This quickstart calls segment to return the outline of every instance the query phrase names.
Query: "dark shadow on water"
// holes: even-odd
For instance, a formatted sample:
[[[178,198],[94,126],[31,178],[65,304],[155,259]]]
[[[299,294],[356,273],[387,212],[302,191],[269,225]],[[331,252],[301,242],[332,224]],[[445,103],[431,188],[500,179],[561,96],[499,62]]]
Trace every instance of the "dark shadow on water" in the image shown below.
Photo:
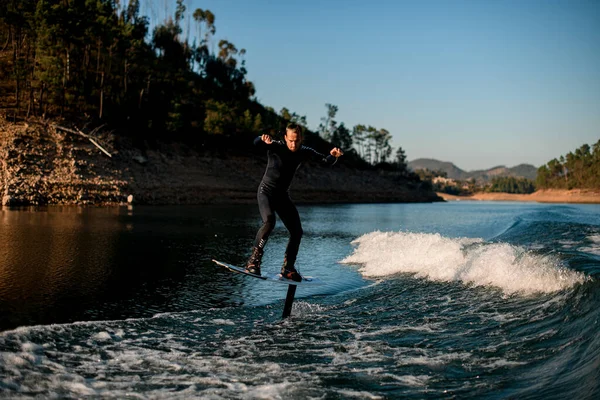
[[[285,297],[287,287],[233,274],[215,265],[211,260],[217,259],[239,265],[245,262],[260,222],[257,206],[192,206],[84,208],[80,207],[48,207],[43,209],[1,210],[0,218],[0,330],[29,325],[150,317],[158,313],[181,312],[213,308],[261,305],[281,302]],[[298,290],[296,298],[333,294],[365,285],[358,273],[336,263],[351,250],[350,243],[352,236],[341,230],[331,234],[330,223],[339,226],[339,218],[330,208],[314,209],[302,207],[303,221],[306,232],[298,259],[300,270],[309,275],[316,275],[329,282],[328,286]],[[289,235],[279,221],[265,252],[264,273],[275,273],[279,270]]]
[[[51,207],[44,210],[2,210],[0,241],[0,329],[4,330],[23,325],[58,323],[86,320],[101,320],[151,316],[156,313],[170,311],[185,311],[210,307],[224,307],[243,303],[242,290],[243,282],[215,268],[210,260],[215,257],[224,257],[233,253],[242,254],[241,243],[249,242],[255,231],[257,214],[253,207],[217,207],[137,207],[133,209],[125,207],[105,208]]]

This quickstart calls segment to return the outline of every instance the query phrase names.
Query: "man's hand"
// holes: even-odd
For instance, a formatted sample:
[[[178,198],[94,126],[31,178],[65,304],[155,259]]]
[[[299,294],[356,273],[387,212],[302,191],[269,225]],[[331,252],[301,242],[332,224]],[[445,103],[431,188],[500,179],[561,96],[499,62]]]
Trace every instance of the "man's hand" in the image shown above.
[[[338,158],[344,154],[342,150],[340,148],[334,147],[330,152],[331,155],[337,158]]]
[[[267,144],[271,144],[272,142],[272,138],[271,136],[267,134],[263,134],[262,136],[261,134],[261,140]]]

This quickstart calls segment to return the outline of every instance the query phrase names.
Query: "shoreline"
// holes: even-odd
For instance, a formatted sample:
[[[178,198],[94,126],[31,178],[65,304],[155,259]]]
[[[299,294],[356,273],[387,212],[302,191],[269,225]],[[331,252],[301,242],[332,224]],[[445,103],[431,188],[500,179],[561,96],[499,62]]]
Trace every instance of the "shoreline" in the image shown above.
[[[117,206],[131,203],[151,205],[255,204],[258,187],[266,167],[266,156],[254,154],[250,143],[247,150],[205,149],[194,148],[181,143],[157,143],[152,147],[145,145],[142,149],[133,145],[130,138],[117,136],[109,132],[96,132],[92,137],[71,129],[59,129],[51,123],[34,121],[10,123],[0,118],[0,205],[9,207],[59,205]],[[298,171],[290,193],[296,204],[423,202],[444,201],[431,190],[387,172],[375,170],[360,170],[343,164],[329,168],[310,163]]]
[[[441,197],[446,201],[504,201],[527,202],[552,203],[587,204],[600,204],[600,189],[575,189],[569,190],[547,189],[545,190],[539,190],[533,193],[529,194],[493,193],[487,193],[481,192],[468,196],[459,196],[438,192],[437,195]]]

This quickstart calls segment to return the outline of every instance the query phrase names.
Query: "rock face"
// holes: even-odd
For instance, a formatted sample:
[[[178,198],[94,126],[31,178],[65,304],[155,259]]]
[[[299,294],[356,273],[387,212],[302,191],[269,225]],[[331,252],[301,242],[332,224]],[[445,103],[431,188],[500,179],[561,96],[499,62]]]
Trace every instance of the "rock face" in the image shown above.
[[[201,153],[181,144],[164,144],[142,151],[132,146],[128,139],[104,132],[95,133],[93,139],[113,156],[107,156],[87,138],[74,132],[63,131],[50,124],[28,123],[10,123],[0,119],[0,196],[4,206],[52,204],[104,205],[111,204],[162,204],[255,203],[256,190],[266,167],[266,156],[214,154]],[[291,191],[293,199],[300,203],[405,202],[429,202],[443,200],[433,192],[400,180],[392,174],[352,169],[344,165],[343,161],[331,169],[315,165],[303,165],[298,172]]]
[[[35,124],[11,124],[1,121],[0,126],[0,190],[3,205],[75,204],[117,203],[122,200],[122,191],[128,183],[117,166],[112,164],[107,156],[102,156],[88,140],[56,129]]]

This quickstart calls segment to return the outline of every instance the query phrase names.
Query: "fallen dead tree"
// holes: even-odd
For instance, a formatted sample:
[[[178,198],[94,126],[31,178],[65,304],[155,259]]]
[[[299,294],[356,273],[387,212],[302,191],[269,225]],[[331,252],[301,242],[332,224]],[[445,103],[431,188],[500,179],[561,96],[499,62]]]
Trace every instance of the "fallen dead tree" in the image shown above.
[[[58,125],[52,125],[54,128],[65,132],[70,133],[77,135],[80,135],[87,139],[105,154],[109,157],[113,158],[112,157],[112,155],[104,148],[90,135],[86,134],[80,130],[76,128],[75,130]],[[92,133],[97,131],[103,127],[104,125],[93,130]]]

